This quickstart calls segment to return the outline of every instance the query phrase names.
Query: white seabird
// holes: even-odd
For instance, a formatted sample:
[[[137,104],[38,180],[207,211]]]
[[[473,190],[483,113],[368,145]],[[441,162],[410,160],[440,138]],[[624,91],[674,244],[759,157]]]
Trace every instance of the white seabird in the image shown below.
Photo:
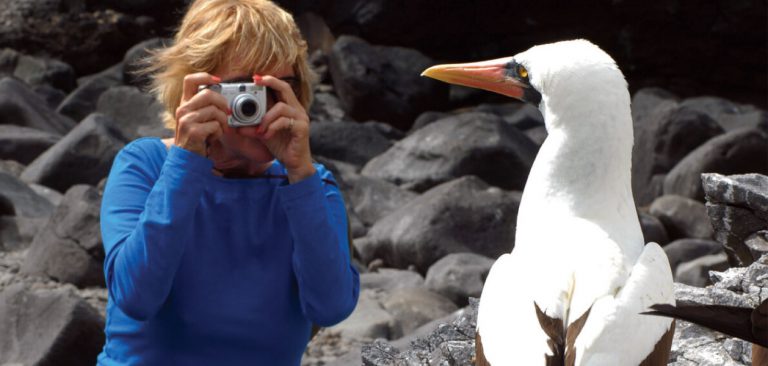
[[[529,174],[520,205],[514,250],[498,258],[488,276],[480,299],[476,338],[476,365],[629,365],[666,365],[674,329],[673,320],[639,315],[651,305],[661,303],[674,304],[673,281],[667,257],[658,244],[644,242],[632,194],[630,172],[633,132],[627,83],[613,59],[597,46],[584,39],[536,46],[513,57],[466,64],[439,65],[427,69],[422,75],[451,83],[484,89],[537,104],[543,114],[548,135],[539,152]]]

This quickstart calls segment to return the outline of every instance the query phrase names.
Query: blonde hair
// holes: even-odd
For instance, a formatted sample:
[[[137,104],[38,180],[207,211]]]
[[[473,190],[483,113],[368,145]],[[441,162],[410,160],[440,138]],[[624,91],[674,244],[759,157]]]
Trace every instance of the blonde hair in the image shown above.
[[[183,80],[185,75],[197,72],[211,72],[226,61],[234,67],[269,73],[291,65],[298,80],[297,98],[304,108],[308,110],[312,97],[312,86],[315,76],[309,67],[307,59],[307,44],[290,14],[269,0],[195,0],[189,7],[175,36],[173,45],[154,52],[146,59],[141,73],[152,75],[152,93],[166,107],[163,117],[166,127],[175,130],[176,123],[175,111],[180,104],[183,91]]]

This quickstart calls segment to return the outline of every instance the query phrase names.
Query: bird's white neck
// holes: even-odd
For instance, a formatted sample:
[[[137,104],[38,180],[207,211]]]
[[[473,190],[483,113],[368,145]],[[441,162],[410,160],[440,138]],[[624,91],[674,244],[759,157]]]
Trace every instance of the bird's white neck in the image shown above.
[[[614,91],[602,90],[599,94],[588,90],[572,91],[581,93],[574,97],[545,98],[542,108],[549,134],[538,154],[529,175],[523,196],[518,217],[518,238],[529,236],[524,240],[518,240],[516,245],[536,245],[531,237],[541,237],[543,230],[557,230],[556,226],[548,228],[533,223],[552,222],[558,217],[585,219],[599,226],[619,243],[626,242],[630,256],[638,255],[644,243],[638,219],[627,220],[627,217],[637,217],[631,190],[631,157],[633,138],[628,94],[625,86]]]

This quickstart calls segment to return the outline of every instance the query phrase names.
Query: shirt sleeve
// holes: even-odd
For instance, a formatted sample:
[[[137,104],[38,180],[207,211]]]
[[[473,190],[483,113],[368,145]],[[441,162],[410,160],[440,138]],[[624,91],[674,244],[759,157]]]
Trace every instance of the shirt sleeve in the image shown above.
[[[110,299],[126,314],[138,320],[145,320],[155,315],[166,299],[170,291],[174,277],[188,242],[189,227],[204,187],[200,177],[212,168],[211,161],[192,152],[173,146],[159,172],[150,164],[150,154],[135,143],[126,146],[115,158],[104,192],[101,209],[101,229],[105,252],[104,272]]]
[[[317,166],[317,172],[304,180],[279,188],[280,199],[286,213],[294,245],[293,262],[294,272],[298,282],[301,306],[308,319],[320,326],[329,326],[344,320],[355,308],[359,293],[359,275],[350,262],[347,217],[342,196],[330,173],[321,166]]]

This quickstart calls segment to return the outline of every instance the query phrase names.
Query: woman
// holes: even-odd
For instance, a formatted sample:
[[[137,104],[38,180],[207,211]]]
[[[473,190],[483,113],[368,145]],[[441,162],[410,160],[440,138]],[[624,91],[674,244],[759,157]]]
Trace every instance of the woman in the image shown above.
[[[148,69],[154,76],[154,91],[167,108],[166,122],[176,131],[172,139],[141,138],[127,145],[116,157],[103,197],[101,226],[106,255],[104,267],[109,296],[106,326],[107,343],[98,358],[99,365],[298,365],[310,336],[311,325],[330,326],[349,316],[358,299],[359,277],[349,261],[346,215],[341,195],[329,171],[311,161],[308,139],[311,74],[307,65],[306,47],[291,16],[267,0],[196,0],[190,6],[176,35],[174,45],[157,53]],[[224,96],[199,86],[244,79],[270,88],[269,109],[259,126],[235,128],[227,126],[228,106]]]

